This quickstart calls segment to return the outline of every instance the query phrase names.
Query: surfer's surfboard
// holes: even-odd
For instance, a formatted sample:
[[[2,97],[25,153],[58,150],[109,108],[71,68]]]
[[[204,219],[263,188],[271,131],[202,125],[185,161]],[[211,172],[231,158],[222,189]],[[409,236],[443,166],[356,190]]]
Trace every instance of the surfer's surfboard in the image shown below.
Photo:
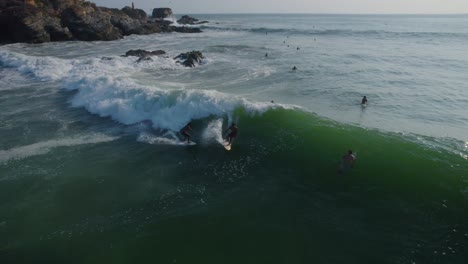
[[[226,143],[222,145],[224,146],[223,147],[228,151],[232,150],[231,149],[231,145],[227,145],[227,143]]]
[[[189,143],[185,141],[184,142],[180,142],[179,145],[188,146],[192,146],[196,145],[196,143],[192,141]]]

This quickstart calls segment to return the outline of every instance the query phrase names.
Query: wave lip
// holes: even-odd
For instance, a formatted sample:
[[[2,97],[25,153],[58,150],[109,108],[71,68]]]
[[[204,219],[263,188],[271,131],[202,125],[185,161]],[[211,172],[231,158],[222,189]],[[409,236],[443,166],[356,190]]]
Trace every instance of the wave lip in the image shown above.
[[[262,113],[270,109],[291,107],[284,105],[249,101],[244,98],[219,92],[214,90],[188,89],[168,90],[153,86],[139,84],[130,77],[147,65],[135,63],[133,59],[125,58],[115,58],[110,61],[103,61],[97,58],[83,58],[68,60],[50,57],[41,57],[29,56],[12,52],[0,51],[0,63],[14,69],[23,74],[30,74],[42,80],[52,80],[58,82],[62,88],[76,91],[70,101],[72,106],[85,108],[91,113],[104,117],[109,117],[123,124],[129,125],[150,120],[154,128],[176,131],[192,120],[202,119],[211,116],[228,116],[230,120],[235,110],[241,108],[248,113]],[[156,63],[168,63],[164,59]]]
[[[271,108],[280,106],[269,103],[255,103],[239,97],[226,94],[212,90],[197,90],[193,89],[179,90],[165,90],[154,87],[150,87],[137,84],[128,79],[101,77],[102,78],[81,80],[76,83],[70,83],[70,88],[74,87],[79,90],[71,101],[73,106],[86,108],[89,112],[97,114],[103,117],[109,117],[121,123],[128,125],[150,120],[154,128],[168,129],[176,132],[187,123],[193,120],[205,118],[211,116],[230,116],[238,108],[242,108],[251,113],[261,113]]]
[[[0,163],[5,163],[11,160],[20,160],[28,157],[47,154],[49,152],[53,149],[59,147],[67,147],[79,145],[90,144],[94,144],[112,141],[119,138],[100,134],[96,134],[94,135],[90,135],[67,138],[63,138],[61,139],[44,141],[28,145],[22,146],[17,147],[6,150],[0,150]]]

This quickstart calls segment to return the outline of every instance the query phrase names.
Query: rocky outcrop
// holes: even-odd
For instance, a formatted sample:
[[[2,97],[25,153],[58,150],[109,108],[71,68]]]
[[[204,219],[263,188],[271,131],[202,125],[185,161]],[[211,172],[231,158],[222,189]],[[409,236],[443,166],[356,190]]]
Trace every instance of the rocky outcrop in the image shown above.
[[[195,67],[196,65],[201,63],[204,58],[204,57],[200,51],[190,51],[192,52],[182,53],[180,54],[174,58],[177,62],[187,67]]]
[[[149,19],[143,10],[126,7],[122,9],[115,9],[98,7],[93,3],[82,0],[0,0],[0,43],[23,42],[38,43],[54,41],[77,40],[91,41],[96,40],[114,40],[130,34],[148,34],[164,32],[180,32],[189,33],[202,32],[198,29],[173,27],[167,20]],[[172,15],[172,11],[168,8],[161,8],[153,10],[153,15],[166,17]]]
[[[146,22],[148,18],[146,12],[140,9],[136,9],[126,6],[121,11],[123,12],[131,18],[133,19],[137,19],[137,20]]]
[[[142,35],[162,32],[163,29],[159,23],[155,23],[149,22],[147,17],[143,10],[133,9],[133,10],[129,7],[125,7],[121,10],[117,9],[105,8],[101,7],[100,9],[106,12],[110,15],[110,21],[113,26],[119,29],[121,34],[124,36],[134,34]]]
[[[0,42],[28,42],[37,43],[55,41],[69,40],[74,38],[68,28],[62,26],[60,18],[37,5],[34,1],[25,4],[22,0],[12,0],[10,1],[0,1],[0,24],[2,25],[0,28]],[[66,7],[66,3],[61,3],[59,7]]]
[[[81,40],[93,41],[94,40],[115,40],[123,37],[122,32],[111,23],[111,14],[100,9],[94,4],[85,2],[81,5],[72,6],[64,10],[61,14],[61,20],[63,25],[68,28],[75,38]]]
[[[136,62],[138,63],[148,61],[152,61],[154,60],[150,57],[141,57],[143,58],[139,58]]]
[[[177,23],[182,24],[196,25],[201,24],[208,23],[208,21],[199,21],[198,19],[191,17],[187,15],[183,15],[178,21],[177,19]]]
[[[121,55],[124,57],[133,56],[138,57],[138,59],[136,62],[138,63],[146,61],[152,61],[152,56],[158,56],[166,54],[166,52],[162,50],[151,51],[141,50],[143,49],[139,49],[137,50],[131,50],[127,51],[125,55]]]
[[[187,67],[194,67],[199,64],[201,64],[204,58],[203,54],[199,51],[190,51],[192,52],[182,53],[175,57],[174,58],[175,61]],[[139,49],[137,50],[131,50],[127,51],[125,55],[122,55],[122,57],[127,57],[131,56],[138,57],[137,63],[147,61],[152,61],[151,57],[156,56],[161,56],[166,54],[166,52],[162,50],[148,51]],[[113,58],[103,57],[102,56],[101,60],[110,60]]]
[[[172,27],[172,29],[174,32],[185,33],[199,33],[203,32],[198,28],[188,27]]]
[[[132,56],[140,57],[141,58],[153,56],[158,56],[166,54],[166,52],[162,50],[151,51],[141,50],[143,49],[139,49],[137,50],[130,50],[126,52],[125,57]]]
[[[158,19],[163,20],[161,19],[167,18],[173,16],[173,13],[171,9],[169,8],[154,8],[152,14],[152,18]]]

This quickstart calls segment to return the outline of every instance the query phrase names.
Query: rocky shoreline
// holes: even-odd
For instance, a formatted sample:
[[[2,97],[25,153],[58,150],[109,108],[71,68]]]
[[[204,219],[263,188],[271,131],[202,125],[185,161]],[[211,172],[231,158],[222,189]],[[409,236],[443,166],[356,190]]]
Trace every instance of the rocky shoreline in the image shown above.
[[[89,41],[95,41],[99,40],[106,41],[116,40],[132,34],[144,35],[148,34],[168,32],[195,33],[201,32],[200,28],[171,25],[173,23],[164,19],[173,16],[171,8],[155,8],[150,18],[145,11],[128,6],[121,9],[100,7],[91,2],[82,0],[0,0],[0,25],[0,43],[14,43],[18,42],[37,43],[74,40]],[[195,18],[185,17],[181,24],[201,24]]]

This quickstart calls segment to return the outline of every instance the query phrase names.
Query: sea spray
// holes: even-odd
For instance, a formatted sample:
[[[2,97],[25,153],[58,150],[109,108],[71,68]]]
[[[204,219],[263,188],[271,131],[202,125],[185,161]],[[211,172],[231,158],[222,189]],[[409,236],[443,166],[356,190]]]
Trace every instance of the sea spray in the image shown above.
[[[180,139],[174,134],[166,134],[162,136],[158,136],[147,132],[144,132],[139,135],[138,136],[137,141],[139,142],[157,145],[183,145],[184,141]]]
[[[223,144],[222,131],[223,119],[217,119],[210,122],[203,132],[203,136],[202,136],[204,144],[208,144],[214,140],[216,142],[220,144]]]

